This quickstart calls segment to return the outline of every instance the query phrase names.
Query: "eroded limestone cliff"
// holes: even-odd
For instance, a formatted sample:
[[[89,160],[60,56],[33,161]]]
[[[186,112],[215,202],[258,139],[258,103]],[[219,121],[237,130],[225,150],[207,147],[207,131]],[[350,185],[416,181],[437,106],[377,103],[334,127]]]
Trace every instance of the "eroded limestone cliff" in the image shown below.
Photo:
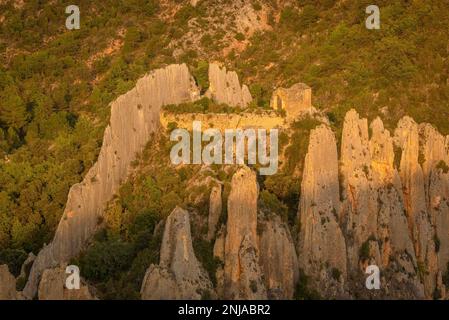
[[[10,273],[7,265],[0,265],[0,300],[14,300],[18,299],[18,294],[16,290],[16,280],[14,276]]]
[[[263,216],[258,222],[259,228],[263,230],[259,236],[259,247],[260,251],[259,262],[263,276],[268,299],[292,299],[294,295],[299,275],[299,269],[298,260],[294,243],[287,224],[275,213],[267,216]]]
[[[217,185],[212,188],[209,198],[209,205],[208,226],[208,230],[207,239],[210,241],[214,239],[218,222],[222,212],[222,196],[221,185]]]
[[[334,135],[329,127],[322,125],[311,131],[308,152],[305,161],[301,192],[299,216],[300,227],[298,252],[299,256],[299,265],[308,276],[312,278],[316,290],[331,296],[343,295],[343,288],[347,274],[346,246],[341,228],[338,221],[340,209],[337,148]],[[338,273],[338,277],[331,275]]]
[[[322,125],[313,130],[310,137],[309,151],[306,156],[301,191],[300,208],[299,263],[304,272],[313,278],[314,287],[323,297],[392,298],[444,298],[446,290],[441,277],[447,272],[448,229],[447,188],[447,140],[428,124],[418,125],[409,117],[401,118],[393,138],[378,117],[370,124],[370,131],[366,119],[361,119],[355,110],[346,113],[342,134],[340,160],[338,161],[334,135],[328,126]],[[381,289],[372,291],[365,289],[365,268],[373,263],[381,270]]]
[[[38,293],[38,300],[91,300],[96,299],[94,294],[89,286],[80,279],[80,285],[79,289],[69,289],[65,287],[68,274],[67,276],[64,266],[51,269],[46,269],[43,273],[39,284]]]
[[[299,271],[297,256],[293,240],[288,227],[274,212],[263,212],[258,205],[258,188],[255,172],[243,165],[234,173],[231,183],[231,191],[228,198],[227,207],[228,216],[226,224],[222,226],[216,237],[214,249],[214,254],[223,264],[223,268],[217,268],[217,292],[220,297],[231,299],[289,299],[293,297]]]
[[[234,299],[290,299],[294,297],[297,283],[301,274],[309,278],[308,285],[324,298],[447,298],[446,288],[449,251],[449,137],[445,137],[429,124],[418,124],[408,117],[401,119],[393,133],[385,128],[381,119],[377,118],[369,124],[354,109],[346,114],[342,130],[340,153],[338,151],[336,137],[323,115],[315,116],[322,124],[312,130],[302,172],[298,213],[298,237],[292,237],[293,226],[282,220],[277,214],[259,206],[259,188],[255,171],[245,166],[240,167],[233,175],[227,200],[227,217],[223,223],[222,183],[217,180],[209,195],[209,213],[206,225],[208,231],[202,238],[214,243],[214,254],[222,263],[216,272],[217,285],[213,285],[196,255],[192,244],[191,225],[196,223],[187,210],[177,207],[166,220],[159,264],[149,265],[142,284],[141,295],[143,299],[199,299],[205,296]],[[97,229],[104,208],[126,178],[132,161],[159,127],[159,112],[162,105],[193,101],[199,98],[199,91],[186,65],[173,65],[155,71],[138,81],[136,87],[112,103],[110,124],[105,130],[103,144],[97,161],[82,182],[71,187],[64,213],[52,242],[43,248],[34,262],[23,294],[27,298],[34,298],[39,290],[39,298],[92,298],[90,292],[72,297],[61,285],[64,274],[60,268],[81,251]],[[252,99],[246,86],[241,86],[236,74],[211,63],[209,71],[210,87],[207,95],[219,103],[245,107]],[[0,298],[13,299],[22,297],[15,289],[15,279],[4,267],[0,267]],[[366,266],[376,264],[381,270],[381,289],[372,291],[365,289]]]
[[[134,88],[114,101],[111,105],[111,112],[110,123],[104,133],[103,143],[97,161],[87,174],[82,182],[71,187],[64,213],[52,242],[42,249],[36,259],[31,270],[27,284],[23,292],[27,298],[32,298],[36,295],[40,277],[45,269],[51,268],[68,261],[79,253],[96,230],[99,218],[102,214],[106,203],[110,200],[126,177],[131,163],[149,140],[151,136],[159,126],[159,110],[162,105],[193,101],[199,97],[199,91],[186,65],[171,65],[165,68],[156,70],[139,80]]]
[[[190,225],[189,213],[177,206],[166,220],[160,255],[160,261],[159,265],[151,265],[147,271],[142,285],[141,292],[142,299],[147,300],[172,299],[200,299],[204,296],[214,297],[213,288],[206,272],[197,259],[193,250]]]
[[[258,187],[256,181],[256,174],[247,167],[242,167],[234,174],[231,184],[231,192],[228,199],[228,217],[224,247],[224,294],[226,298],[233,299],[261,299],[266,298],[266,291],[262,281],[258,258],[259,254],[257,239],[257,209]]]
[[[246,107],[252,100],[252,98],[248,88],[245,84],[241,86],[236,71],[227,71],[225,67],[221,68],[217,63],[211,63],[209,66],[209,80],[210,84],[206,96],[214,100],[219,103],[223,103],[232,106]]]

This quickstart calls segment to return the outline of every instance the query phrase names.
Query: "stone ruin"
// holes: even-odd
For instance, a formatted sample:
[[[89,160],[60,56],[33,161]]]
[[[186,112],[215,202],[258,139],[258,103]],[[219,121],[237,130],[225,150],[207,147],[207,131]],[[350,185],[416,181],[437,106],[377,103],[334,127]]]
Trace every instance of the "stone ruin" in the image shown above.
[[[299,115],[305,112],[310,112],[313,108],[311,103],[312,89],[304,83],[298,83],[288,88],[279,88],[274,91],[270,102],[270,106],[275,110],[285,110],[286,114],[288,118],[295,118]]]

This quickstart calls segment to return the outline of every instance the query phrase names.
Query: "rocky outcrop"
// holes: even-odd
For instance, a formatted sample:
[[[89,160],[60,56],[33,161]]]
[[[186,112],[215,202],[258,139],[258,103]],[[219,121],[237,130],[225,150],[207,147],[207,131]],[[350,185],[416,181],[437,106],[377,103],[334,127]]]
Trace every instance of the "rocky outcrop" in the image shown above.
[[[208,228],[208,233],[207,237],[210,242],[214,237],[216,232],[216,228],[222,211],[222,205],[221,186],[217,185],[212,188],[210,195],[209,204]]]
[[[225,245],[226,233],[226,229],[225,225],[222,225],[217,234],[217,236],[214,244],[213,253],[214,258],[223,263],[225,259]],[[216,286],[217,294],[220,298],[224,296],[224,267],[218,267],[215,274],[217,282]]]
[[[411,299],[443,298],[448,295],[443,279],[447,279],[448,248],[449,244],[448,237],[449,173],[448,138],[441,135],[429,124],[418,125],[408,116],[400,120],[393,138],[379,118],[372,121],[369,132],[366,118],[362,120],[355,111],[351,109],[346,115],[342,133],[341,159],[338,163],[334,137],[330,129],[323,125],[312,130],[304,167],[300,203],[299,265],[312,280],[312,285],[322,296],[336,298],[343,296],[366,298]],[[381,289],[370,291],[365,288],[365,268],[373,263],[381,269]],[[328,274],[345,281],[332,282]],[[338,169],[342,174],[338,179]]]
[[[345,240],[348,265],[348,287],[350,294],[361,297],[424,298],[423,286],[420,282],[417,270],[419,265],[415,254],[415,250],[409,231],[401,180],[398,172],[394,166],[395,154],[393,144],[393,139],[388,131],[384,129],[382,121],[378,118],[374,120],[370,127],[371,139],[369,135],[367,119],[361,119],[355,110],[350,110],[346,115],[343,127],[341,144],[340,177],[342,202],[341,223]],[[381,291],[367,291],[364,284],[365,272],[366,267],[372,264],[379,266],[382,271],[383,286]]]
[[[27,259],[24,262],[21,267],[19,278],[27,279],[28,275],[28,273],[32,265],[32,264],[36,258],[36,257],[31,251],[28,255]]]
[[[369,144],[371,160],[372,183],[374,191],[377,196],[378,211],[377,216],[377,226],[376,241],[370,241],[370,245],[375,245],[374,254],[369,257],[364,257],[369,261],[362,261],[363,270],[370,264],[377,264],[383,271],[383,285],[381,293],[383,297],[407,299],[424,299],[424,291],[417,272],[417,262],[413,245],[409,231],[406,214],[403,203],[402,188],[398,172],[394,166],[394,153],[393,140],[389,131],[385,129],[380,118],[376,118],[370,125],[372,135]]]
[[[312,284],[322,295],[336,297],[343,295],[347,272],[346,255],[346,244],[339,223],[340,202],[339,197],[338,162],[336,141],[332,131],[327,125],[321,125],[311,131],[309,145],[305,160],[301,190],[299,217],[300,226],[298,256],[300,268],[312,279]]]
[[[259,238],[259,246],[260,254],[259,261],[263,274],[268,297],[270,299],[292,299],[295,291],[295,287],[299,276],[299,268],[297,256],[294,243],[287,225],[283,223],[280,217],[276,214],[272,214],[263,221],[258,222],[262,231]]]
[[[0,265],[0,300],[14,300],[18,299],[18,294],[16,290],[16,280],[14,276],[9,272],[9,269],[7,265]]]
[[[351,109],[346,115],[342,132],[340,162],[338,158],[336,139],[329,125],[323,124],[312,130],[302,175],[298,218],[299,222],[298,257],[288,226],[274,213],[257,209],[258,187],[255,173],[243,165],[233,176],[227,204],[227,225],[218,226],[222,209],[221,185],[216,180],[209,197],[209,214],[207,222],[193,223],[202,230],[208,227],[207,240],[215,240],[214,255],[224,263],[216,272],[216,292],[207,274],[194,253],[188,212],[177,207],[166,220],[159,264],[148,267],[141,289],[142,299],[197,299],[217,296],[229,299],[288,299],[293,297],[300,271],[308,276],[310,286],[325,298],[373,298],[416,299],[448,296],[445,282],[448,278],[449,246],[449,140],[428,124],[417,125],[410,117],[401,118],[393,137],[379,118],[375,119],[368,130],[368,122]],[[26,298],[34,298],[37,292],[40,299],[89,299],[95,297],[85,284],[81,291],[64,289],[65,272],[60,267],[80,252],[97,229],[104,207],[126,178],[132,161],[159,127],[159,110],[162,105],[193,101],[199,97],[199,91],[185,65],[174,65],[153,72],[138,81],[136,87],[111,104],[111,121],[104,134],[103,144],[97,162],[89,171],[84,180],[70,189],[67,204],[53,241],[42,249],[34,262],[23,293]],[[211,63],[209,71],[210,87],[206,95],[220,103],[243,107],[252,101],[248,88],[240,85],[237,74]],[[14,278],[4,266],[0,266],[0,298],[11,299],[22,298],[16,291]],[[365,288],[365,268],[372,264],[379,266],[381,273],[381,290],[371,292]],[[303,96],[292,95],[294,99],[309,103],[306,96],[308,88],[301,86],[294,90],[303,90]],[[284,103],[289,99],[272,100],[285,110]],[[191,201],[197,205],[205,200],[201,198]],[[24,267],[21,277],[27,277]],[[238,119],[235,127],[243,125]]]
[[[370,148],[372,175],[374,189],[378,198],[379,214],[377,218],[378,222],[376,236],[385,247],[381,248],[382,261],[377,261],[381,265],[387,265],[393,249],[408,251],[415,261],[413,246],[408,231],[406,218],[402,202],[401,187],[398,172],[393,165],[394,161],[393,140],[390,135],[389,131],[384,129],[382,121],[377,117],[371,125],[372,137],[369,143]]]
[[[256,10],[253,5],[253,4],[243,0],[232,1],[232,7],[224,9],[224,14],[231,16],[236,28],[238,32],[244,34],[247,40],[256,32],[261,32],[267,30],[271,28],[268,22],[269,10],[268,6],[262,4],[260,10]],[[234,13],[236,14],[234,18]]]
[[[434,238],[433,229],[431,222],[432,221],[427,209],[425,191],[424,176],[421,164],[424,160],[420,149],[418,125],[410,117],[405,117],[399,121],[398,126],[395,132],[395,143],[402,150],[401,154],[400,167],[399,171],[403,188],[404,206],[407,214],[408,224],[411,234],[418,262],[419,272],[424,280],[424,284],[427,296],[432,296],[436,285],[437,261]]]
[[[433,290],[433,297],[438,298],[448,297],[447,290],[442,281],[443,274],[447,279],[449,274],[448,268],[449,266],[449,234],[448,230],[449,224],[449,136],[445,137],[429,124],[422,124],[419,126],[420,148],[420,154],[424,180],[424,187],[428,216],[430,216],[433,234],[433,242],[435,255],[429,253],[425,262],[425,266],[429,271],[430,279],[426,280],[428,294]]]
[[[238,169],[232,178],[231,185],[231,191],[228,198],[228,216],[224,249],[224,297],[230,299],[262,299],[266,298],[266,291],[262,279],[262,275],[259,264],[259,252],[257,240],[257,209],[258,189],[255,173],[245,166]]]
[[[91,288],[80,279],[80,285],[79,289],[69,289],[65,286],[67,277],[70,275],[65,273],[65,268],[59,267],[51,269],[47,269],[43,272],[39,286],[38,291],[38,296],[39,300],[92,300],[96,299],[93,293]]]
[[[110,123],[104,133],[102,148],[97,161],[87,174],[82,182],[71,186],[63,216],[59,224],[53,241],[42,249],[33,265],[24,293],[27,298],[31,298],[35,296],[41,274],[46,269],[54,267],[77,255],[95,231],[106,204],[118,189],[122,181],[126,179],[131,163],[149,140],[152,134],[159,126],[159,110],[162,105],[192,101],[198,98],[199,91],[185,64],[180,65],[171,65],[165,68],[156,70],[138,80],[135,88],[120,97],[111,104],[111,112]]]
[[[240,84],[237,73],[234,71],[227,71],[225,67],[221,68],[217,63],[209,63],[209,88],[206,94],[206,96],[217,102],[233,106],[237,106],[243,108],[247,106],[252,100],[248,87],[245,85],[240,86]]]
[[[421,151],[424,161],[422,166],[425,184],[426,200],[428,212],[430,213],[432,223],[434,226],[434,239],[436,243],[435,248],[438,258],[438,269],[444,272],[447,270],[449,259],[449,224],[449,136],[445,137],[429,124],[424,124],[420,126]]]
[[[178,290],[178,286],[176,282],[175,276],[168,269],[155,265],[151,265],[147,271],[144,278],[142,285],[141,292],[141,296],[142,300],[173,300],[182,299],[180,292]]]
[[[244,165],[234,174],[231,183],[231,191],[228,198],[228,214],[227,225],[221,227],[217,234],[213,251],[216,258],[222,262],[224,267],[219,267],[216,272],[217,286],[217,295],[226,299],[292,299],[299,273],[298,261],[294,243],[288,227],[275,212],[271,212],[266,208],[259,212],[257,204],[258,190],[255,173]]]
[[[150,300],[155,299],[200,299],[205,295],[209,296],[213,294],[213,288],[206,272],[200,264],[195,255],[192,244],[189,216],[189,213],[177,206],[167,219],[164,232],[161,249],[159,266],[152,265],[147,271],[142,284],[141,293],[142,299],[146,299]]]
[[[359,251],[362,246],[370,237],[375,239],[377,234],[377,191],[373,185],[371,165],[371,157],[369,149],[369,143],[367,119],[361,119],[355,110],[351,110],[346,114],[343,126],[341,145],[341,156],[342,194],[345,199],[344,206],[344,216],[345,234],[351,236],[347,236],[348,260],[350,269],[357,269],[359,260]]]
[[[261,268],[259,264],[259,254],[255,245],[254,244],[254,240],[248,232],[243,238],[238,253],[238,265],[239,271],[237,283],[230,283],[228,287],[226,284],[227,276],[225,272],[225,297],[229,297],[233,299],[258,300],[268,298],[263,280]]]

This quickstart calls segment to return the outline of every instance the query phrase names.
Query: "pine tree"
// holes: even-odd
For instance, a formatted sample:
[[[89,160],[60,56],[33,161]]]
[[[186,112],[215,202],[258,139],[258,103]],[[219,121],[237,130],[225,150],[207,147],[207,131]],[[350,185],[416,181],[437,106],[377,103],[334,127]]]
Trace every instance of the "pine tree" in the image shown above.
[[[14,87],[7,87],[0,95],[0,124],[5,128],[21,129],[27,122],[28,116],[25,104],[21,97],[17,93],[17,89]]]

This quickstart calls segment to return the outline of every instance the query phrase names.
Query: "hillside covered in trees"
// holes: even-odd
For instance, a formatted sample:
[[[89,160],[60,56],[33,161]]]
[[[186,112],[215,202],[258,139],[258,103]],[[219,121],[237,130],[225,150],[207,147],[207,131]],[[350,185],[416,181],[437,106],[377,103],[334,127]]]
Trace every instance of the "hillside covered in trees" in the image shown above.
[[[208,62],[219,61],[237,72],[242,82],[248,84],[254,100],[250,108],[269,109],[269,100],[274,89],[302,82],[313,88],[313,105],[327,117],[339,140],[345,115],[352,107],[370,121],[380,115],[386,128],[392,130],[403,116],[409,115],[418,123],[429,122],[443,134],[449,134],[449,2],[440,0],[416,1],[403,0],[395,1],[380,0],[375,3],[381,8],[381,30],[367,30],[365,9],[373,1],[295,0],[287,1],[265,0],[249,0],[252,20],[240,14],[244,1],[219,0],[199,1],[194,7],[189,0],[149,1],[138,0],[114,1],[77,1],[81,14],[80,30],[66,30],[65,1],[55,1],[51,4],[36,0],[29,1],[0,1],[0,264],[6,263],[16,277],[29,252],[37,254],[43,245],[51,241],[62,215],[70,187],[81,180],[96,161],[110,114],[109,103],[135,86],[136,80],[152,70],[173,63],[187,63],[202,93],[208,89]],[[181,203],[194,207],[200,214],[208,208],[201,196],[209,191],[206,186],[198,185],[189,195],[185,191],[191,179],[198,179],[198,168],[177,170],[167,165],[169,144],[163,133],[157,140],[157,150],[147,148],[135,164],[136,170],[108,207],[103,231],[99,232],[90,248],[75,261],[85,270],[85,277],[97,286],[103,298],[137,298],[143,276],[148,265],[158,261],[160,238],[156,225]],[[284,161],[278,174],[259,180],[264,205],[276,212],[295,230],[303,163],[309,140],[309,131],[318,124],[314,119],[305,118],[294,123],[288,136],[280,137]],[[211,243],[194,238],[195,251],[213,279],[218,263],[213,257]],[[212,176],[224,182],[224,194],[228,193],[232,172],[213,167]],[[310,297],[313,293],[300,291],[299,298]]]

